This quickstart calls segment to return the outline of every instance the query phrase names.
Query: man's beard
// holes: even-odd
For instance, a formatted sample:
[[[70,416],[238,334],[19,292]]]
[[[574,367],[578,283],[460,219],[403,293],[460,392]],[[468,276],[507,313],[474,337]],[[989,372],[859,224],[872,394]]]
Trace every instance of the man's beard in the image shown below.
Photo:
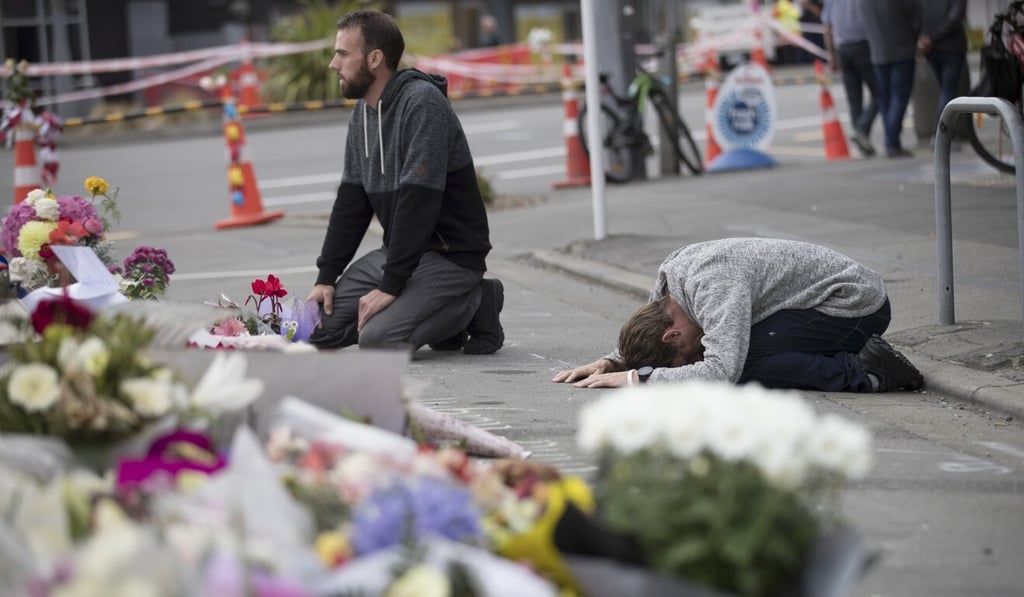
[[[373,83],[374,79],[368,68],[368,65],[364,58],[364,62],[354,77],[346,79],[341,83],[341,91],[343,96],[348,99],[360,99],[364,97]]]

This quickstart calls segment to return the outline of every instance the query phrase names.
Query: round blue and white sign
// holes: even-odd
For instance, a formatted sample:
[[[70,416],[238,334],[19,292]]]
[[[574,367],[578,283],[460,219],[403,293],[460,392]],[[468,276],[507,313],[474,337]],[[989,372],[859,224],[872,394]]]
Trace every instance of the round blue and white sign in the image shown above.
[[[756,64],[745,64],[732,70],[718,91],[712,109],[712,135],[722,150],[743,149],[763,150],[768,147],[774,134],[776,115],[774,87],[769,74],[764,68]]]

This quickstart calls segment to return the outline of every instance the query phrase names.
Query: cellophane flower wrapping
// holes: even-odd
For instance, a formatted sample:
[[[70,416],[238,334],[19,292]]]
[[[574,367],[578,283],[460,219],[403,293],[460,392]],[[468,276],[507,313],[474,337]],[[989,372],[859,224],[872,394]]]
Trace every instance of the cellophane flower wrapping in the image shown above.
[[[602,469],[594,490],[602,520],[612,529],[638,541],[644,564],[653,570],[740,596],[772,595],[796,576],[809,549],[821,533],[839,523],[838,500],[845,481],[864,477],[871,463],[870,435],[866,429],[830,414],[817,415],[798,393],[767,390],[757,386],[707,382],[639,386],[620,390],[584,407],[580,415],[578,446],[598,457]]]

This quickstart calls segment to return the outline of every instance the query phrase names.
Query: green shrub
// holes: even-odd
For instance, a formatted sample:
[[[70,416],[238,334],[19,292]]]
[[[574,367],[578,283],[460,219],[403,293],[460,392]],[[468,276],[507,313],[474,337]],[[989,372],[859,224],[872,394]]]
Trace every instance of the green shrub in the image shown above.
[[[484,175],[481,168],[477,168],[476,175],[479,189],[485,205],[490,205],[494,199],[494,191],[493,186],[489,179]]]
[[[268,101],[290,103],[306,101],[332,100],[340,98],[340,88],[336,74],[327,67],[333,56],[333,47],[337,21],[346,14],[355,10],[377,8],[377,2],[362,0],[300,0],[303,7],[298,13],[280,20],[271,31],[271,38],[278,42],[300,43],[322,40],[330,43],[321,50],[286,55],[272,58],[268,63],[270,73],[264,89]]]

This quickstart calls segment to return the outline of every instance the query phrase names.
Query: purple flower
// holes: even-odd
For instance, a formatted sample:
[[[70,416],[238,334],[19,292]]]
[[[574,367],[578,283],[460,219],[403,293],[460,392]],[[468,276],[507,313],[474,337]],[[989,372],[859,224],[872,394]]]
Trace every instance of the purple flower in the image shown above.
[[[456,541],[473,541],[482,536],[479,521],[480,515],[466,488],[438,479],[423,477],[398,482],[389,488],[377,490],[358,506],[353,514],[352,547],[357,554],[364,554],[398,544],[402,541],[405,525],[411,525],[414,537],[419,538],[431,535],[438,535]]]
[[[98,213],[93,205],[90,201],[79,196],[59,196],[57,201],[60,212],[61,218],[69,218],[73,221],[84,222],[89,219],[99,219]]]
[[[146,277],[141,280],[142,285],[145,286],[153,286],[155,283],[153,278]]]
[[[38,220],[35,210],[33,206],[23,202],[12,206],[8,214],[3,220],[2,229],[0,229],[0,243],[8,257],[19,257],[21,254],[17,247],[18,236],[23,225],[29,221]]]

